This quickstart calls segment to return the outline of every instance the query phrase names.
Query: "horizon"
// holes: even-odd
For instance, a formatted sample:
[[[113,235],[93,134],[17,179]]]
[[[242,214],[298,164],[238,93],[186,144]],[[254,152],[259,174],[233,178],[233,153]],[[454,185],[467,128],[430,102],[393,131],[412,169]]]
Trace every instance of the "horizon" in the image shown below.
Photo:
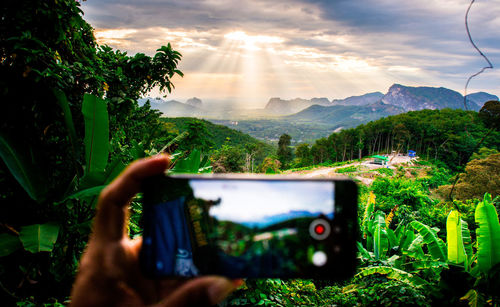
[[[161,46],[170,42],[174,49],[182,53],[179,69],[185,74],[184,78],[173,77],[175,88],[165,99],[183,101],[195,96],[205,101],[221,101],[245,108],[262,108],[272,96],[284,99],[325,97],[329,100],[375,92],[386,93],[388,88],[395,83],[411,86],[445,87],[463,94],[467,78],[481,69],[485,62],[468,41],[463,18],[470,2],[450,0],[445,3],[403,1],[395,5],[391,2],[366,0],[354,3],[349,1],[296,0],[292,1],[241,1],[235,4],[230,1],[177,1],[137,3],[132,1],[105,0],[97,3],[82,2],[84,17],[95,29],[95,35],[98,42],[132,54],[140,52],[151,55]],[[500,24],[500,0],[485,3],[476,2],[469,13],[469,26],[473,40],[495,66],[500,59],[500,42],[496,34]],[[471,80],[467,93],[484,92],[500,96],[499,71],[493,68]],[[164,97],[156,90],[147,95],[154,97]]]

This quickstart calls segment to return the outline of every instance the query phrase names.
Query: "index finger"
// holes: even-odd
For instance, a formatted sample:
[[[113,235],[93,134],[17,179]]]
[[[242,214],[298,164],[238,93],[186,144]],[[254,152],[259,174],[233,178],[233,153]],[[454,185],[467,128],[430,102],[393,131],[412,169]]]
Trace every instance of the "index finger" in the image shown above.
[[[122,239],[125,230],[127,215],[127,205],[130,201],[140,190],[142,181],[148,177],[163,173],[170,163],[170,158],[166,155],[158,155],[149,158],[138,160],[129,165],[124,171],[105,188],[104,188],[99,197],[94,225],[94,238],[101,240],[117,241]]]

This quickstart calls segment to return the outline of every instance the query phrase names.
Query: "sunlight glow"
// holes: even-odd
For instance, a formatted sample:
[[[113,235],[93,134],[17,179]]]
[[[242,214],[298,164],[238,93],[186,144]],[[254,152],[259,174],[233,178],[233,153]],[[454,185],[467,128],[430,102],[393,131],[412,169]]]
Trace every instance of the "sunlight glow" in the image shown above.
[[[253,50],[259,50],[262,48],[258,45],[274,44],[278,44],[284,42],[284,39],[279,37],[274,36],[256,35],[249,35],[242,31],[234,31],[224,35],[224,38],[240,42],[243,42],[242,48],[245,48]]]

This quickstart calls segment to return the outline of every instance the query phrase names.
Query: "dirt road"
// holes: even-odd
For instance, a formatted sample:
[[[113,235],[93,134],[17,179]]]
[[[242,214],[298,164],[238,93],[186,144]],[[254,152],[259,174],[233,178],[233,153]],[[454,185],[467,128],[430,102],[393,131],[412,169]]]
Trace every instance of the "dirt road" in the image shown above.
[[[380,165],[372,163],[373,158],[368,158],[363,160],[359,162],[355,162],[348,164],[340,166],[332,167],[323,167],[310,170],[307,170],[289,173],[295,175],[299,175],[308,178],[323,178],[340,177],[345,175],[336,172],[337,169],[352,166],[358,167],[360,171],[366,171],[379,168],[388,168],[395,169],[398,164],[411,163],[414,158],[411,158],[407,156],[400,156],[388,155],[389,161],[388,165]],[[362,177],[355,177],[364,183],[369,185],[373,180],[373,179]]]

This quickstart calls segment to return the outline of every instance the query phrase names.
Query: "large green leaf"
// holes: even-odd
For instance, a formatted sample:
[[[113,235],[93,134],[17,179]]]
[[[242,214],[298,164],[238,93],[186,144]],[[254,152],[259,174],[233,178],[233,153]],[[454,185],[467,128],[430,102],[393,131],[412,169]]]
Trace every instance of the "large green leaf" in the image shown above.
[[[433,229],[426,225],[418,221],[413,221],[409,224],[423,237],[423,243],[427,245],[428,250],[430,254],[434,259],[442,261],[446,261],[446,247],[443,241],[437,236],[437,232]]]
[[[466,257],[465,250],[462,237],[462,220],[458,211],[453,209],[449,214],[447,218],[446,226],[447,232],[447,247],[448,261],[455,264],[461,264],[466,261]]]
[[[473,254],[472,245],[472,241],[470,233],[467,222],[463,220],[461,220],[461,222],[462,238],[466,255],[466,271],[470,271],[472,263],[473,263],[472,259],[474,255]]]
[[[201,152],[196,149],[191,152],[189,156],[185,158],[179,158],[177,159],[173,168],[168,171],[171,173],[199,173],[201,160]]]
[[[355,277],[367,276],[375,274],[380,274],[384,275],[388,278],[393,279],[410,284],[416,287],[427,285],[428,283],[424,280],[416,275],[397,269],[392,267],[384,266],[377,266],[373,267],[362,268],[360,272]]]
[[[45,198],[47,190],[46,185],[39,172],[40,166],[35,165],[33,157],[28,155],[28,154],[33,151],[27,148],[20,142],[16,142],[12,139],[0,133],[0,156],[13,176],[32,199],[38,202],[42,202]]]
[[[104,173],[107,164],[109,151],[109,127],[107,107],[105,101],[95,96],[85,93],[82,106],[82,111],[85,123],[85,135],[84,139],[85,149],[86,173]]]
[[[375,215],[374,222],[373,240],[374,244],[373,248],[376,261],[380,259],[385,258],[389,245],[387,234],[386,232],[385,215],[383,212],[378,211]]]
[[[475,220],[478,225],[476,232],[477,236],[477,242],[478,246],[477,251],[477,259],[479,270],[484,273],[491,269],[495,264],[500,262],[500,226],[498,216],[495,208],[492,203],[490,194],[486,193],[482,202],[477,205],[475,213]]]
[[[94,186],[94,187],[78,191],[73,194],[68,196],[61,202],[63,202],[70,199],[76,199],[94,197],[100,194],[100,192],[107,186],[105,185],[100,185],[98,186]]]
[[[3,234],[0,234],[0,257],[6,256],[14,252],[20,248],[22,247],[21,243],[18,236],[13,235],[5,233],[1,233]]]
[[[45,251],[51,252],[57,239],[59,231],[59,225],[52,223],[47,223],[45,224],[36,224],[22,227],[20,232],[19,237],[25,249],[30,252],[35,253]]]
[[[69,105],[69,103],[64,92],[60,90],[53,90],[54,94],[61,109],[66,127],[73,150],[75,154],[78,152],[77,149],[78,148],[77,143],[77,138],[76,131],[74,126],[72,114]]]

